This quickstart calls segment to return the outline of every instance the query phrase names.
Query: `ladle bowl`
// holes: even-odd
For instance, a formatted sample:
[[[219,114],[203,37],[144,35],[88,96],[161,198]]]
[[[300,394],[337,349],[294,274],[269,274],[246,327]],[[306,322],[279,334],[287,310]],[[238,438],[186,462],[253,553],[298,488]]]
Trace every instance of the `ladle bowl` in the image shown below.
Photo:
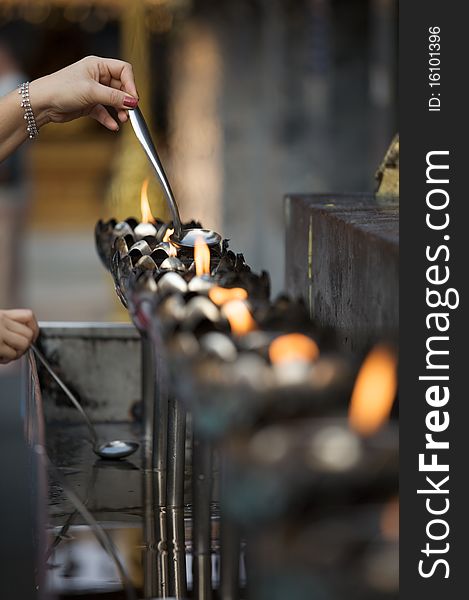
[[[93,447],[93,450],[98,456],[109,460],[114,459],[121,459],[129,456],[136,452],[139,447],[139,443],[131,441],[114,440]]]
[[[178,238],[174,233],[170,238],[171,243],[177,247],[184,248],[194,248],[198,239],[200,239],[206,243],[209,247],[220,246],[222,239],[220,235],[214,231],[206,229],[195,228],[193,229],[188,229],[182,230],[182,237]]]

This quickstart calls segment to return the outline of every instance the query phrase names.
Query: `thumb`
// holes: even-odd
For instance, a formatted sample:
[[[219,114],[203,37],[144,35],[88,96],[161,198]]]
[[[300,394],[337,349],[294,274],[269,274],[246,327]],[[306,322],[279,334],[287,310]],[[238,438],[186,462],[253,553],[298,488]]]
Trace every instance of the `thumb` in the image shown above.
[[[92,89],[92,102],[95,104],[101,104],[113,107],[117,109],[129,109],[136,108],[139,100],[125,92],[102,84],[96,83]]]

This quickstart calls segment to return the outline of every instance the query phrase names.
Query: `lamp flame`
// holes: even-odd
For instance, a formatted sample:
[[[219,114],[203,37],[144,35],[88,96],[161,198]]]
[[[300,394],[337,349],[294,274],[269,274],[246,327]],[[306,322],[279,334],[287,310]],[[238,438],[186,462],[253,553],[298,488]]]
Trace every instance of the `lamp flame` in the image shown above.
[[[278,336],[270,345],[269,350],[269,356],[272,363],[277,364],[300,361],[303,362],[313,362],[319,355],[319,348],[315,341],[305,335],[297,333]]]
[[[172,229],[168,228],[165,233],[162,241],[165,242],[170,242],[170,238],[173,233],[174,233],[174,229]]]
[[[146,178],[142,184],[141,193],[141,212],[142,218],[141,223],[155,223],[155,219],[152,214],[149,203],[148,196],[148,192],[149,178]]]
[[[232,300],[246,300],[248,296],[247,291],[243,288],[226,288],[218,286],[215,286],[209,290],[209,297],[212,301],[212,302],[218,306],[221,306]]]
[[[394,353],[389,348],[380,345],[375,347],[365,359],[359,371],[353,390],[349,411],[349,423],[352,428],[363,436],[369,436],[376,432],[389,419],[397,387],[397,376],[396,371],[397,359]]]
[[[208,246],[205,242],[202,237],[197,237],[195,241],[194,254],[194,258],[197,276],[210,275],[210,251]]]
[[[244,335],[256,329],[256,324],[245,302],[241,300],[232,300],[224,304],[222,311],[224,315],[228,320],[232,331],[235,335]]]

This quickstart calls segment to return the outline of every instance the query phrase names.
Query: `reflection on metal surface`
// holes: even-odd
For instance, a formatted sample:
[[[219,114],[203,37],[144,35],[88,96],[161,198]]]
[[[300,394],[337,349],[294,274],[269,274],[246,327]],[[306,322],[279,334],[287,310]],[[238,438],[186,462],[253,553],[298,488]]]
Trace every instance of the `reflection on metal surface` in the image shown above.
[[[185,598],[185,588],[193,589],[192,570],[192,518],[186,507],[176,508],[157,507],[159,471],[140,469],[139,454],[130,461],[114,462],[94,461],[92,452],[83,453],[81,443],[84,427],[50,427],[48,434],[51,452],[68,484],[86,498],[87,506],[110,537],[136,588],[143,591],[145,598],[167,597],[173,595],[178,598]],[[59,486],[54,485],[51,490],[49,507],[50,517],[57,527],[49,533],[56,535],[66,521],[73,521],[65,535],[54,547],[49,560],[49,588],[64,595],[80,592],[88,594],[122,589],[114,564],[102,551],[92,532],[77,515]],[[207,551],[204,555],[204,564],[213,570],[210,585],[219,587],[218,511],[216,506],[208,503]],[[122,425],[103,425],[99,428],[110,436],[122,435]],[[181,504],[188,506],[191,500],[191,491],[189,487]],[[186,472],[184,482],[190,476]]]
[[[85,525],[72,525],[68,530],[67,535],[51,554],[48,586],[56,593],[84,593],[122,590],[122,585],[115,565],[101,547],[89,526]],[[121,559],[125,562],[128,567],[133,585],[137,588],[141,587],[142,581],[142,574],[139,557],[143,541],[140,525],[126,526],[121,523],[107,523],[102,525],[113,542]]]

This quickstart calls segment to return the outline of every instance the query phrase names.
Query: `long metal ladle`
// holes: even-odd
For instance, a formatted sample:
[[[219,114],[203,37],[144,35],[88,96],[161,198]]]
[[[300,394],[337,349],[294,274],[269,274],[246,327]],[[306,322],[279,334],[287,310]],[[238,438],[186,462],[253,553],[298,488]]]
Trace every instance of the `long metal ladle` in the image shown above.
[[[217,233],[211,230],[203,229],[183,229],[177,204],[169,182],[154,144],[147,125],[139,107],[128,111],[130,121],[135,133],[143,148],[162,186],[172,216],[174,228],[174,233],[171,237],[171,242],[175,245],[179,247],[193,248],[197,239],[201,237],[208,246],[215,246],[221,244],[221,236]]]
[[[85,410],[67,386],[55,372],[46,358],[34,343],[33,343],[31,347],[35,355],[66,395],[75,408],[79,411],[85,421],[91,435],[93,450],[95,454],[104,459],[119,459],[127,457],[134,453],[139,447],[138,442],[130,441],[115,440],[100,444],[98,436],[95,428],[88,416]]]

